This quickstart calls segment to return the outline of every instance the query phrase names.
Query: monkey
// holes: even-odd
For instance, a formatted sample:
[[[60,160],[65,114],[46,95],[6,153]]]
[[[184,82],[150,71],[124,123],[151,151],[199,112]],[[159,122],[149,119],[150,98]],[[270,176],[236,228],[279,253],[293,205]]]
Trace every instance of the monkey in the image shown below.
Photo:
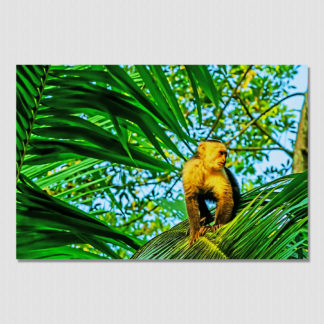
[[[189,242],[189,246],[195,242],[208,231],[215,231],[223,225],[229,222],[235,217],[240,198],[240,190],[237,182],[234,176],[229,169],[225,167],[227,155],[227,150],[225,145],[219,140],[207,140],[200,143],[197,150],[197,153],[184,164],[182,176],[186,205],[189,221],[189,231],[191,238]],[[206,204],[206,200],[216,201],[217,205],[214,220],[214,225],[208,226],[213,220],[212,216]]]

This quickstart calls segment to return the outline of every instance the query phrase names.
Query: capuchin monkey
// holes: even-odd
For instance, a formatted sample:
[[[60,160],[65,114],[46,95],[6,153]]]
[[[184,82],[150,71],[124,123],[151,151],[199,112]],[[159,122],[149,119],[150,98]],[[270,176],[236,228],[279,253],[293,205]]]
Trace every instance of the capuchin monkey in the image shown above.
[[[234,218],[239,204],[240,194],[238,184],[230,170],[225,167],[227,154],[227,150],[224,144],[217,140],[207,140],[199,144],[197,154],[187,161],[184,165],[182,175],[186,204],[189,219],[191,240],[189,242],[189,246],[199,239],[199,237],[210,230],[214,231]],[[213,220],[209,210],[206,204],[206,200],[216,201],[217,205],[214,220],[214,225],[208,226]]]

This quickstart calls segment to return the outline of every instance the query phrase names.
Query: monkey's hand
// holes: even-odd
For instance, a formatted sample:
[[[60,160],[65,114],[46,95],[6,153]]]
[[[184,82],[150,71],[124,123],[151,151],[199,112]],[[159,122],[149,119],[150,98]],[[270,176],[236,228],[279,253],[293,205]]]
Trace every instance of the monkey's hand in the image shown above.
[[[215,224],[211,226],[210,229],[211,231],[216,232],[220,227],[224,225],[225,224],[216,224],[218,225]]]

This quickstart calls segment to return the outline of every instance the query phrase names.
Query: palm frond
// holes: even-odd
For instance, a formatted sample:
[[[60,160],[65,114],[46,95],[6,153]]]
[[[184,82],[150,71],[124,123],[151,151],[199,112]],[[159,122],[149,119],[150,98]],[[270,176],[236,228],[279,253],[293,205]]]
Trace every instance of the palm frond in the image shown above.
[[[189,73],[195,77],[196,83],[200,86],[211,101],[215,106],[217,108],[219,108],[219,104],[221,99],[221,97],[216,88],[214,84],[211,76],[208,70],[207,66],[205,66],[187,65],[186,68]]]
[[[17,114],[16,132],[17,168],[17,180],[18,180],[27,150],[31,135],[32,128],[35,121],[40,103],[46,83],[49,67],[47,66],[38,66],[18,65],[17,68],[16,92],[17,100],[17,105],[16,116]]]
[[[96,218],[63,201],[49,195],[38,187],[25,176],[21,174],[21,181],[17,185],[17,258],[37,258],[45,253],[50,248],[56,248],[73,244],[89,244],[109,257],[116,258],[116,253],[106,243],[125,248],[131,251],[142,245],[142,241],[130,235],[127,235],[106,225]]]
[[[164,150],[170,150],[180,157],[184,157],[166,131],[168,130],[177,134],[179,139],[187,143],[190,138],[182,129],[176,118],[171,117],[168,112],[160,108],[163,96],[160,97],[161,102],[153,103],[127,74],[118,66],[102,67],[91,67],[67,69],[44,66],[17,66],[17,174],[19,174],[23,165],[43,165],[57,161],[65,162],[70,159],[81,159],[89,157],[159,172],[172,171],[176,169],[169,161]],[[146,153],[141,150],[143,136],[150,145],[150,152]],[[170,99],[170,91],[166,92]],[[158,155],[164,158],[164,163]],[[177,101],[173,98],[173,104]],[[102,121],[100,126],[98,120]],[[159,77],[163,78],[160,72]]]

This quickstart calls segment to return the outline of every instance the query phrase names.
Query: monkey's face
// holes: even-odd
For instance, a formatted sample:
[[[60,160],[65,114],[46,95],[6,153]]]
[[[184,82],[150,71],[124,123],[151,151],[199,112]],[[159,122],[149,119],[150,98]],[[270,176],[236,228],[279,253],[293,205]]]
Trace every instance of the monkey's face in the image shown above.
[[[198,149],[199,155],[203,160],[205,167],[210,170],[214,171],[218,171],[224,168],[224,167],[226,163],[227,151],[226,147],[223,143],[211,142],[204,142],[199,145]]]

